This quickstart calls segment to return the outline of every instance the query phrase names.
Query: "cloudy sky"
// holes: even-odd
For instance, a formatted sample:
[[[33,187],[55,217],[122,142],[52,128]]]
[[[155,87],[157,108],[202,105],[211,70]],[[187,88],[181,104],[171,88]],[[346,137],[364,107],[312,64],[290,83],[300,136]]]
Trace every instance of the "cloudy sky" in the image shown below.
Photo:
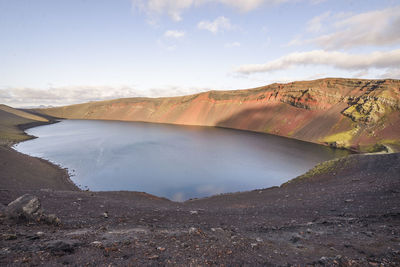
[[[59,105],[112,98],[142,96],[174,96],[204,91],[249,88],[279,82],[314,79],[323,77],[400,78],[400,0],[394,0],[62,0],[0,0],[0,103],[16,106]]]

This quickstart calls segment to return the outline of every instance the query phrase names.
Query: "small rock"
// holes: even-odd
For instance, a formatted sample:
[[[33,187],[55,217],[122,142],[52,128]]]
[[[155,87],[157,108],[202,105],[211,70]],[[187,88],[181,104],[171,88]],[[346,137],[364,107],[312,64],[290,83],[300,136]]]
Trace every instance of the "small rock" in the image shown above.
[[[78,244],[76,241],[66,240],[54,240],[47,243],[46,249],[50,250],[53,254],[60,254],[69,253],[73,253],[75,248]]]
[[[364,234],[369,237],[372,237],[373,236],[373,232],[369,231],[365,231],[367,232],[361,232]]]
[[[323,258],[322,256],[319,260],[319,263],[324,264],[328,261],[328,258],[323,256]]]
[[[108,212],[104,212],[103,214],[104,218],[108,218],[109,216],[108,217]]]
[[[347,248],[349,248],[353,246],[348,242],[346,242],[342,245]]]
[[[257,239],[256,237],[256,241],[259,242],[263,242],[263,240],[262,239],[258,237]]]
[[[157,247],[157,250],[161,251],[165,251],[165,248],[163,247]]]
[[[42,213],[41,220],[43,221],[50,224],[59,225],[61,224],[61,220],[54,214],[44,215]]]
[[[196,228],[194,227],[193,227],[189,228],[189,229],[188,233],[191,234],[196,234],[200,231]]]
[[[301,240],[302,237],[300,235],[296,234],[294,235],[290,238],[290,240],[291,242],[296,243]]]
[[[250,244],[252,249],[253,248],[254,248],[258,246],[258,244],[256,243],[252,243]]]
[[[10,253],[10,249],[7,247],[5,247],[1,249],[0,252],[0,256],[2,254],[6,254]]]
[[[198,211],[197,210],[194,210],[190,211],[191,216],[192,215],[194,215],[198,214]]]
[[[40,231],[35,234],[38,236],[43,236],[44,234],[45,233]]]
[[[96,246],[94,247],[99,247],[99,248],[103,247],[103,246],[102,242],[98,241],[94,241],[90,243],[92,244],[90,245]]]
[[[352,199],[346,199],[345,202],[348,203],[355,201]]]
[[[157,259],[160,257],[157,255],[151,255],[153,256],[149,256],[148,259],[152,260]]]

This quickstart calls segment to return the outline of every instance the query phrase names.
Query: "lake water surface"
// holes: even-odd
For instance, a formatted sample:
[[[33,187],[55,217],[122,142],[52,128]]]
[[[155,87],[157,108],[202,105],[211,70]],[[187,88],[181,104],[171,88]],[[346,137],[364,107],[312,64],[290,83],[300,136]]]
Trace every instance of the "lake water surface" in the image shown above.
[[[305,172],[319,162],[348,154],[348,152],[308,143],[270,135],[233,130],[208,127],[165,125],[135,122],[73,120],[66,120],[59,123],[29,129],[27,133],[39,138],[20,143],[15,146],[16,150],[29,155],[44,158],[69,169],[73,181],[82,188],[88,188],[93,191],[126,190],[141,191],[179,201],[221,193],[243,191],[277,186]]]

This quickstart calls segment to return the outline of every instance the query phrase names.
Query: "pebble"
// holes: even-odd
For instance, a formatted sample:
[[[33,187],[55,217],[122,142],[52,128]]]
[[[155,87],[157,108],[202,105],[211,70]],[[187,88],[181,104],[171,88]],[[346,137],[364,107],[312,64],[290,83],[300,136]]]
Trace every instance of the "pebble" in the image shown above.
[[[189,229],[188,233],[191,234],[193,234],[198,233],[198,229],[194,227],[193,227],[189,228]]]
[[[191,216],[192,215],[194,215],[198,214],[198,211],[197,210],[194,210],[190,211]]]
[[[217,228],[211,228],[211,231],[214,232],[223,232],[225,231],[221,228],[219,227]]]
[[[320,263],[324,264],[328,259],[328,258],[323,256],[323,258],[322,256],[319,260]]]
[[[103,246],[102,242],[98,241],[93,241],[91,244],[96,247],[102,247]]]
[[[301,240],[301,236],[297,234],[294,234],[290,239],[291,242],[295,243]]]
[[[153,259],[157,259],[160,257],[157,255],[151,255],[153,256],[149,256],[148,259],[153,260]]]

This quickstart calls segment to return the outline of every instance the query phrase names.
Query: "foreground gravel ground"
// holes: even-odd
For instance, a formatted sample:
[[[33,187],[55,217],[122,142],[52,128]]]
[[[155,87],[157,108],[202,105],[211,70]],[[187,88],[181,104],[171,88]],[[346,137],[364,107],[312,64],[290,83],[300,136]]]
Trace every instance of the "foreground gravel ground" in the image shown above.
[[[94,192],[80,191],[72,186],[65,176],[65,171],[43,161],[25,156],[9,149],[1,149],[0,192],[1,213],[0,220],[0,266],[36,265],[55,266],[61,265],[80,266],[203,266],[207,265],[230,266],[304,266],[308,265],[367,266],[400,266],[400,154],[356,155],[322,164],[303,176],[279,187],[248,192],[224,195],[178,203],[137,192]],[[55,214],[62,224],[25,220],[16,221],[6,217],[6,205],[18,197],[27,193],[36,196],[41,203],[44,214]],[[30,182],[19,183],[18,173],[23,173]],[[56,168],[59,175],[48,174]]]

